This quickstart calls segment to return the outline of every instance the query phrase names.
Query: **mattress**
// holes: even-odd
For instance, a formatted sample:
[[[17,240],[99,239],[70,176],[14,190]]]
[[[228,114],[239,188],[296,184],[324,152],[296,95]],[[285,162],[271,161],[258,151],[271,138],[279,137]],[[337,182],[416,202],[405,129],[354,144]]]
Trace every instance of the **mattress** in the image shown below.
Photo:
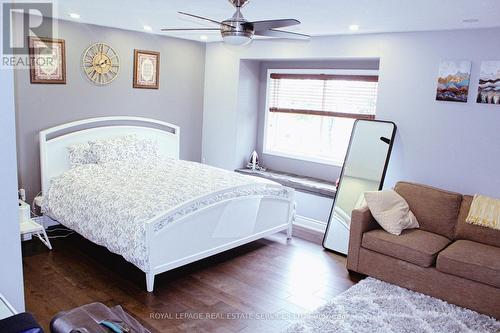
[[[155,224],[155,228],[163,228],[181,219],[183,216],[213,203],[231,198],[252,195],[267,195],[276,196],[291,200],[292,190],[271,181],[243,175],[198,163],[174,159],[147,159],[140,161],[118,161],[100,164],[88,164],[74,167],[51,181],[48,192],[44,194],[42,208],[44,213],[65,226],[74,230],[92,242],[105,247],[112,252],[119,254],[145,272],[149,272],[145,222],[151,219],[161,217],[160,223]]]

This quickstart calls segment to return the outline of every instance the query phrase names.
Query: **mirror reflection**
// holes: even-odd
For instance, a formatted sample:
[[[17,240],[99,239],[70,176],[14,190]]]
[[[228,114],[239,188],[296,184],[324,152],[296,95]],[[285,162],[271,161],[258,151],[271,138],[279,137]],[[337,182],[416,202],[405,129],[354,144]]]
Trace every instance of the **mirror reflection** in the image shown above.
[[[357,120],[354,125],[349,146],[337,190],[323,244],[324,247],[341,253],[347,254],[349,230],[352,210],[361,207],[364,203],[364,191],[377,191],[382,188],[386,168],[389,158],[396,127],[394,123],[390,122],[366,120]]]

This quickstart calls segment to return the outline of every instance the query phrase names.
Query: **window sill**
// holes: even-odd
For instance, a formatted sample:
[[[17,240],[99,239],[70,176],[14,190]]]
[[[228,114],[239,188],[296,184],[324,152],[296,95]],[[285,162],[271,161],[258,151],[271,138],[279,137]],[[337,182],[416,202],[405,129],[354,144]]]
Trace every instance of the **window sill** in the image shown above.
[[[298,160],[305,162],[320,164],[331,166],[342,167],[343,165],[343,161],[341,162],[335,161],[331,161],[324,159],[318,158],[314,158],[301,156],[278,152],[272,151],[263,151],[263,155],[272,156],[273,156]]]
[[[329,198],[333,198],[336,193],[336,187],[333,182],[302,176],[271,170],[262,171],[244,168],[234,170],[239,173],[263,178],[271,180],[294,189]]]

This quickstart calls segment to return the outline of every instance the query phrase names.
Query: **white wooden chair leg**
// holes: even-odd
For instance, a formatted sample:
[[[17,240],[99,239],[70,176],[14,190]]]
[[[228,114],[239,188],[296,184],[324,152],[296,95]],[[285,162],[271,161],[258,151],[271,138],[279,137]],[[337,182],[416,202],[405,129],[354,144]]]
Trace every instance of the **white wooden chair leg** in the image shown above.
[[[50,251],[51,249],[52,251],[52,246],[50,240],[47,235],[46,232],[45,227],[43,230],[43,235],[46,241],[46,244]]]
[[[149,292],[153,292],[154,286],[154,284],[155,274],[151,273],[146,273],[146,281],[147,291]]]
[[[43,243],[50,249],[48,250],[52,250],[52,246],[50,242],[50,240],[47,235],[45,229],[43,229],[40,235],[40,232],[36,233],[36,235],[40,240]]]

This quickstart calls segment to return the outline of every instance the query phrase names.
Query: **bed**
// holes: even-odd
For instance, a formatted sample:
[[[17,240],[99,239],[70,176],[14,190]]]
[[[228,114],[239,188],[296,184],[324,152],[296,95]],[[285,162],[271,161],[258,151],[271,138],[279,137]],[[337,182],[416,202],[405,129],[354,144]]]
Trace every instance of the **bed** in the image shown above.
[[[157,120],[135,117],[103,117],[84,120],[61,125],[40,132],[40,144],[42,195],[42,208],[45,216],[74,230],[89,240],[121,256],[145,272],[147,291],[153,292],[155,275],[284,230],[290,239],[295,212],[294,191],[271,181],[243,175],[194,162],[179,160],[180,128],[174,125]],[[133,136],[135,140],[155,143],[154,155],[143,155],[139,158],[127,158],[116,160],[108,157],[118,151],[108,142]],[[97,163],[71,164],[70,152],[72,147],[83,146],[90,142],[97,143],[107,142],[107,155]],[[142,154],[149,149],[142,148],[138,150]]]

